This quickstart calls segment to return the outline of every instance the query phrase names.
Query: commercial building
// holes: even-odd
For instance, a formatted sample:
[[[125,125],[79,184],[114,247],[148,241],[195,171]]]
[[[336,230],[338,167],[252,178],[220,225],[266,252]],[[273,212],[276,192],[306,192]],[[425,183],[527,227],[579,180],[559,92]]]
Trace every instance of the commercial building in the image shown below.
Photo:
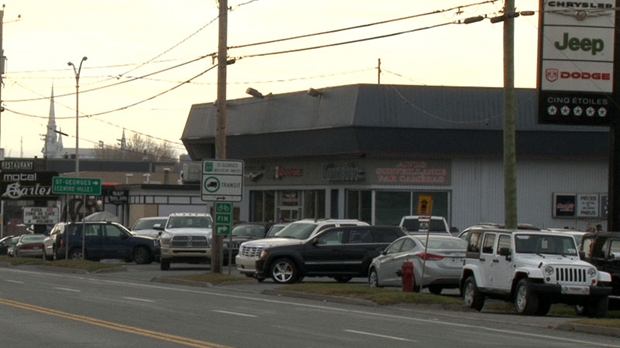
[[[459,230],[482,221],[504,222],[503,145],[503,89],[495,88],[358,84],[228,101],[226,158],[244,160],[244,201],[235,204],[240,220],[257,221],[309,218],[358,218],[374,224],[396,224],[402,216],[421,212],[444,216]],[[608,127],[545,125],[537,123],[537,91],[533,89],[516,89],[517,118],[516,133],[518,208],[519,222],[546,227],[570,227],[582,229],[589,223],[606,224],[610,141]],[[215,157],[217,108],[212,102],[192,106],[182,138],[191,158],[196,161]]]

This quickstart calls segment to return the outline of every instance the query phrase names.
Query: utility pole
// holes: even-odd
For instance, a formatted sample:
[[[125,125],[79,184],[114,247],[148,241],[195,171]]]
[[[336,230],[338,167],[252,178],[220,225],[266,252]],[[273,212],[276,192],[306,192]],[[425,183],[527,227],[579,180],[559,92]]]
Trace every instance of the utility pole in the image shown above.
[[[381,69],[381,60],[379,57],[378,62],[378,84],[380,85],[381,81],[380,83]]]
[[[515,0],[505,0],[504,13],[505,18],[504,23],[503,39],[504,57],[504,125],[503,129],[504,155],[504,193],[505,227],[508,229],[516,229],[518,224],[517,219],[518,214],[517,205],[516,148],[516,103],[514,83],[514,24]]]
[[[0,10],[0,160],[4,160],[4,151],[1,144],[2,125],[1,120],[1,116],[4,109],[2,106],[2,101],[1,94],[3,83],[4,66],[5,66],[4,62],[3,39],[3,24],[4,8],[4,4]]]
[[[216,159],[226,159],[226,136],[227,104],[226,88],[227,78],[227,22],[228,4],[227,0],[219,0],[219,25],[218,48],[218,77],[217,100],[216,105],[217,109],[216,124]],[[223,245],[223,236],[218,234],[213,231],[212,236],[213,243],[211,261],[211,273],[222,273]]]

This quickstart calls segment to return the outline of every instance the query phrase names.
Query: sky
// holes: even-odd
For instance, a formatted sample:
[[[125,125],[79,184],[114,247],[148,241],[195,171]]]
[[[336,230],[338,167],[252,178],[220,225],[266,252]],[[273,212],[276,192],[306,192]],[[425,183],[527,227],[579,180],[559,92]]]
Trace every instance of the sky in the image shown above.
[[[180,139],[192,104],[212,102],[217,99],[217,62],[209,56],[218,52],[218,1],[210,0],[4,0],[2,44],[6,58],[1,99],[5,111],[1,114],[0,143],[6,157],[42,157],[43,136],[46,132],[53,88],[57,130],[67,134],[62,140],[65,148],[75,148],[77,132],[80,149],[100,146],[116,146],[124,131],[127,138],[137,134],[160,143],[168,140],[178,155],[186,153]],[[237,60],[227,71],[227,100],[247,98],[246,89],[251,87],[267,95],[363,83],[409,85],[503,87],[503,24],[486,21],[460,25],[465,18],[478,16],[493,17],[500,14],[504,1],[460,0],[413,1],[407,0],[228,0],[228,56]],[[536,11],[536,15],[515,18],[515,87],[536,88],[536,73],[538,30],[538,0],[516,0],[517,11]],[[79,82],[79,121],[76,127],[76,75],[68,61],[78,67],[83,56],[88,58],[82,65]],[[290,40],[281,40],[297,36],[309,36]],[[307,35],[332,31],[323,35]]]

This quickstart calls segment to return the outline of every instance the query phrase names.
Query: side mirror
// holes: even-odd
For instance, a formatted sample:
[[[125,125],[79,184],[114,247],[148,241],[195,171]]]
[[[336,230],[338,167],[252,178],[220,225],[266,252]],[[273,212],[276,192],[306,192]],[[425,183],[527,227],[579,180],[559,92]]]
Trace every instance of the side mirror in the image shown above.
[[[511,255],[511,251],[510,248],[503,247],[499,249],[499,255],[508,257],[509,256]]]

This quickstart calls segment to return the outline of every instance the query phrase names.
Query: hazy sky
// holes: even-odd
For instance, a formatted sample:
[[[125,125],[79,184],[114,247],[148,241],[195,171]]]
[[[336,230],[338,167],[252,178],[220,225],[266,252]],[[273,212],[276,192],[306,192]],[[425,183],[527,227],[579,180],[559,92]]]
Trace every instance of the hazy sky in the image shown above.
[[[80,75],[79,120],[80,148],[91,148],[102,142],[107,145],[116,144],[124,129],[127,137],[137,134],[173,142],[178,154],[185,153],[180,138],[192,104],[216,101],[217,71],[211,58],[197,59],[218,51],[218,9],[216,0],[4,0],[3,53],[7,57],[1,97],[6,110],[1,117],[0,142],[6,157],[42,157],[42,136],[46,131],[53,85],[57,127],[70,136],[62,138],[65,148],[75,148],[75,75],[67,61],[78,65],[83,56],[87,56]],[[229,0],[228,47],[240,46],[409,17],[413,18],[300,39],[229,49],[229,56],[238,60],[228,68],[228,100],[244,98],[247,87],[274,94],[360,83],[378,83],[377,64],[381,59],[381,84],[502,87],[503,83],[503,23],[491,24],[489,20],[471,24],[448,24],[478,15],[497,16],[504,1],[446,0],[427,1],[415,0]],[[538,20],[536,16],[516,18],[515,65],[517,87],[535,87],[536,75]],[[311,50],[304,48],[328,45],[403,32],[410,32],[384,38]],[[538,10],[538,0],[517,0],[517,11]],[[290,50],[302,50],[294,53],[270,54]]]

